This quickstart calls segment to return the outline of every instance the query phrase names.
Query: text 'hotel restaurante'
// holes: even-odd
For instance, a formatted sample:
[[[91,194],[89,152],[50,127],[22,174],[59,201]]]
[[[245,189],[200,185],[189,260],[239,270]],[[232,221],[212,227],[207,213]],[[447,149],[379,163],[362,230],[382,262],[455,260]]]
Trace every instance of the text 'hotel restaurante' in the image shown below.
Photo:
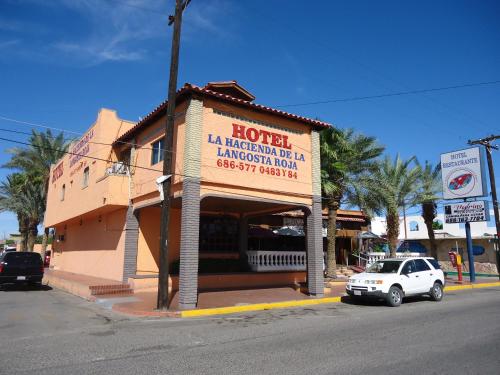
[[[178,294],[179,308],[196,307],[199,290],[261,287],[306,283],[310,296],[321,296],[323,292],[323,236],[320,173],[319,132],[329,125],[323,122],[302,117],[253,103],[255,97],[234,81],[210,83],[203,87],[186,84],[178,91],[172,155],[173,166],[170,221],[168,231],[170,270],[169,288]],[[96,121],[81,139],[71,145],[68,154],[52,167],[45,226],[55,228],[56,237],[51,268],[130,284],[134,289],[155,288],[158,282],[160,207],[161,202],[156,179],[162,175],[163,145],[166,103],[163,103],[138,123],[120,120],[114,111],[102,109]],[[353,215],[351,222],[364,223],[365,217]]]

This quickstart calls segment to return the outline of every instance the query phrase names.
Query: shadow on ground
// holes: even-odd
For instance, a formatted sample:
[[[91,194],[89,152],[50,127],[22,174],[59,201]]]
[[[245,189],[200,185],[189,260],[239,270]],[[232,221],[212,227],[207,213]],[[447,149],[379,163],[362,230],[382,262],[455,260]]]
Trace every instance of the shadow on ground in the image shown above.
[[[39,292],[45,291],[49,291],[53,289],[53,288],[47,285],[41,284],[40,284],[18,283],[20,284],[15,283],[17,284],[0,284],[0,292],[16,292],[41,291]]]
[[[370,306],[384,306],[389,307],[386,302],[382,299],[372,298],[354,298],[346,296],[341,297],[341,302],[349,305]],[[403,300],[403,304],[409,304],[419,302],[431,302],[430,296],[419,296],[405,297]]]

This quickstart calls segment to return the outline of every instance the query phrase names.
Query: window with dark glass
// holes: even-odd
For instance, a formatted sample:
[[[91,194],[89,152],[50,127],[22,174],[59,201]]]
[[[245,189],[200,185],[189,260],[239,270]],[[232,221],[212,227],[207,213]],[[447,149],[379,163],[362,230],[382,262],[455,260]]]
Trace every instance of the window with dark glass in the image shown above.
[[[151,144],[152,151],[151,158],[151,165],[157,164],[158,163],[163,160],[164,142],[164,138],[161,139]]]
[[[403,274],[407,274],[411,273],[416,272],[416,268],[415,264],[413,260],[410,260],[404,265],[402,270],[401,273]]]
[[[436,270],[441,268],[440,265],[437,260],[433,259],[427,259]]]
[[[417,259],[413,262],[415,262],[416,268],[416,272],[419,272],[426,271],[430,270],[430,268],[426,262],[422,259]]]
[[[86,167],[83,172],[82,188],[84,188],[88,186],[89,180],[89,167]]]
[[[238,220],[235,218],[227,216],[201,216],[200,221],[200,252],[225,253],[238,252]]]

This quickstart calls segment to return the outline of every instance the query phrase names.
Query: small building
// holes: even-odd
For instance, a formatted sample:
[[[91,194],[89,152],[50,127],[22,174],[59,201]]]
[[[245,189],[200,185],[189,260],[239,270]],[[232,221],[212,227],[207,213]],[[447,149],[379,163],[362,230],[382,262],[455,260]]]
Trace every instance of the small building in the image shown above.
[[[210,83],[203,87],[186,84],[177,92],[173,148],[171,152],[173,166],[170,219],[168,233],[170,277],[169,288],[179,294],[179,307],[186,308],[196,307],[198,289],[240,288],[307,283],[309,295],[320,297],[323,293],[323,240],[319,151],[319,132],[330,124],[254,103],[254,96],[234,81]],[[135,288],[156,287],[158,282],[160,215],[161,200],[156,181],[162,174],[166,105],[165,101],[137,123],[120,119],[114,111],[102,109],[96,121],[80,139],[72,144],[67,155],[52,167],[45,226],[56,229],[52,265],[56,269],[129,283]],[[278,265],[277,272],[266,273],[252,272],[248,253],[250,223],[265,223],[266,216],[299,210],[305,221],[305,239],[303,248],[269,254],[256,254],[254,261]]]

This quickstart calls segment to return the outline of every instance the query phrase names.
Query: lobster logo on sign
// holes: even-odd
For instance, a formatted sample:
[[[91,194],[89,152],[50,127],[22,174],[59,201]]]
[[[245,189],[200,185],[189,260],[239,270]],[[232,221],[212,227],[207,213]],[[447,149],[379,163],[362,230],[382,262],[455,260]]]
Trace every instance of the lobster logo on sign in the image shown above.
[[[456,169],[450,173],[447,177],[447,185],[450,192],[455,195],[459,197],[467,194],[474,189],[476,181],[476,177],[472,171],[467,169]]]

